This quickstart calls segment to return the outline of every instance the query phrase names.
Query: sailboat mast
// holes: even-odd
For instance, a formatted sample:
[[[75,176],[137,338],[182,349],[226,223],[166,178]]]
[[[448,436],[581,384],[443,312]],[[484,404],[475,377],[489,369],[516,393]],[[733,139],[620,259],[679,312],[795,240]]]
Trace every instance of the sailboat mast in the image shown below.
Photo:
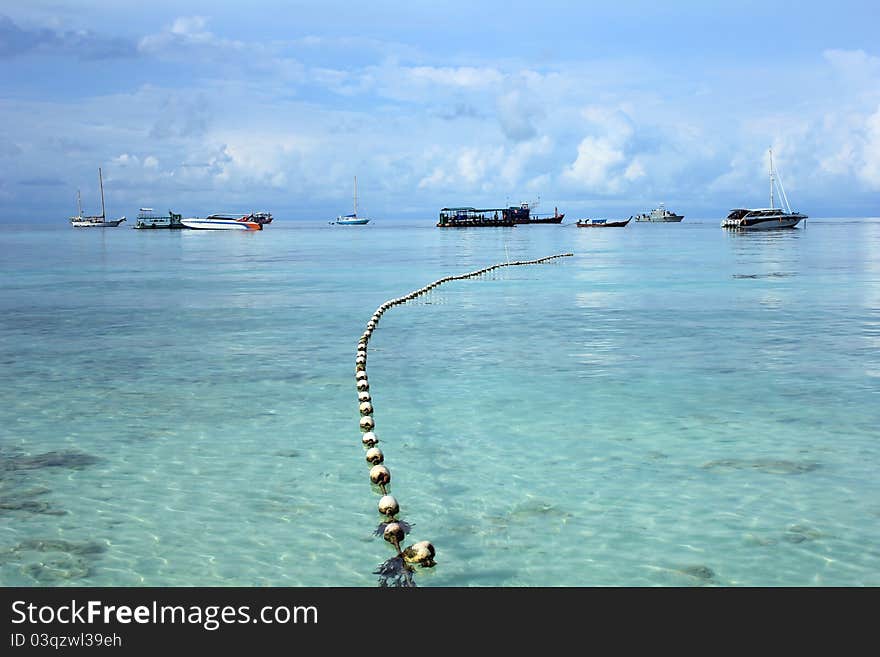
[[[104,194],[103,189],[102,174],[100,166],[99,168],[99,181],[101,197],[102,207],[102,213],[101,218],[105,220],[105,213]]]
[[[769,150],[769,173],[770,195],[770,209],[774,209],[774,177],[773,170],[772,151],[772,147]]]
[[[356,217],[357,215],[357,178],[358,177],[354,176],[354,213]]]
[[[81,198],[80,190],[78,188],[77,193],[77,203],[78,217],[82,217],[82,213]]]

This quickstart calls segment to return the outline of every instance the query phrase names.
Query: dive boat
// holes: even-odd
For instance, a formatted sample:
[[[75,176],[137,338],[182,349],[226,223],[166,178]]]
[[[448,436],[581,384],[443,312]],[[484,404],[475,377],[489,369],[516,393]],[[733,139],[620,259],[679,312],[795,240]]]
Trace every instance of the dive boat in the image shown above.
[[[731,210],[727,217],[721,222],[721,227],[742,230],[766,230],[788,228],[794,228],[802,219],[806,219],[808,215],[792,211],[783,187],[781,179],[773,167],[772,147],[769,152],[770,204],[769,208],[745,209],[741,208]],[[777,187],[785,208],[774,208],[774,191]]]
[[[201,218],[196,217],[192,218],[181,219],[180,222],[184,227],[192,229],[211,230],[235,230],[258,231],[263,229],[263,225],[257,222],[250,220],[247,216],[236,218],[227,215],[219,214],[216,214]]]
[[[102,172],[99,166],[99,181],[102,209],[102,214],[93,216],[84,216],[82,210],[80,193],[77,190],[77,203],[78,215],[68,218],[73,227],[116,227],[126,220],[125,216],[114,220],[107,220],[105,214],[104,195],[103,191]]]
[[[160,215],[154,214],[153,208],[140,208],[133,229],[181,229],[186,227],[181,223],[182,215],[174,213],[170,210],[167,215]]]
[[[344,225],[364,225],[369,222],[369,218],[362,217],[358,217],[357,212],[357,178],[355,175],[354,180],[354,210],[353,214],[344,215],[338,216],[334,222],[330,222],[331,224]]]
[[[578,220],[576,224],[579,228],[600,227],[626,227],[631,220],[631,217],[623,221],[609,221],[605,219],[588,219]]]

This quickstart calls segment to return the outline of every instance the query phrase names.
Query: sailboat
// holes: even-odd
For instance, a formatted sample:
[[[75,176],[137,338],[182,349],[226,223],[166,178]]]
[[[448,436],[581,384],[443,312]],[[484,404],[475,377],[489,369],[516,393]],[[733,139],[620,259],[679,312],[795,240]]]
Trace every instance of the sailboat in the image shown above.
[[[368,223],[370,219],[363,217],[358,217],[357,212],[357,178],[355,175],[354,180],[354,213],[352,214],[342,216],[338,216],[335,222],[329,222],[339,225],[363,225]]]
[[[99,181],[101,197],[102,210],[102,214],[98,216],[84,216],[82,210],[80,193],[77,190],[77,203],[78,215],[68,218],[73,227],[115,227],[127,220],[125,216],[115,220],[107,220],[105,214],[105,208],[101,167],[99,167]]]
[[[721,223],[722,228],[729,228],[745,230],[765,230],[785,228],[794,228],[803,219],[809,218],[804,214],[792,211],[783,187],[781,179],[773,167],[772,147],[769,151],[770,208],[746,209],[733,209]],[[774,208],[774,191],[777,187],[785,208]]]

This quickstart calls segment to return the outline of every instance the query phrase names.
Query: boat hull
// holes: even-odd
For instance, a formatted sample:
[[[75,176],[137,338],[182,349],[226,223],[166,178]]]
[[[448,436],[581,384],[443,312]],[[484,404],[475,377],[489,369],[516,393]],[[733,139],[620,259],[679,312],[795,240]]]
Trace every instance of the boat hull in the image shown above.
[[[636,217],[636,222],[653,222],[658,223],[681,222],[685,216],[682,215],[672,215],[659,218],[653,218],[650,216],[642,215]]]
[[[514,221],[515,224],[520,225],[543,224],[561,224],[565,214],[557,214],[557,215],[546,217],[531,217],[526,221]]]
[[[337,225],[364,225],[368,223],[370,219],[356,219],[354,220],[338,220],[334,222]]]
[[[127,219],[123,217],[117,220],[98,220],[92,221],[85,219],[80,219],[72,218],[70,221],[72,226],[77,228],[88,227],[97,227],[101,228],[110,227],[117,227]]]
[[[181,220],[181,224],[185,227],[190,229],[205,230],[226,230],[255,231],[262,230],[262,225],[255,222],[248,222],[236,220],[214,219],[205,219],[192,218]]]
[[[768,217],[754,218],[746,217],[737,219],[731,218],[727,218],[723,220],[721,226],[725,228],[748,231],[762,231],[795,228],[801,220],[807,218],[805,215],[796,214],[798,215],[783,215],[775,217]]]
[[[590,220],[583,221],[579,220],[576,225],[580,228],[592,228],[615,227],[626,227],[630,221],[630,219],[623,221],[609,221],[601,222]]]

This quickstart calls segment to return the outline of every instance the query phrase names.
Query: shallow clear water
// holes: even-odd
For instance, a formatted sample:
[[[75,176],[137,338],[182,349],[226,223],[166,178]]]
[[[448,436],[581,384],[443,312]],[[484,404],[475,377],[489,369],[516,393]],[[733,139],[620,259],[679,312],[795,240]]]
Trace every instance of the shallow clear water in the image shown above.
[[[360,441],[353,365],[357,340],[376,306],[438,278],[501,262],[571,251],[576,255],[538,266],[505,268],[473,280],[452,282],[385,314],[370,344],[369,373],[378,433],[413,540],[430,539],[437,547],[438,567],[415,576],[421,586],[880,586],[880,221],[810,220],[806,228],[767,234],[735,234],[689,219],[678,225],[631,224],[627,229],[583,230],[570,225],[440,231],[430,222],[376,222],[361,228],[277,221],[260,233],[77,230],[64,226],[0,226],[0,585],[163,585],[376,586],[374,570],[392,549],[371,533],[380,520]]]

